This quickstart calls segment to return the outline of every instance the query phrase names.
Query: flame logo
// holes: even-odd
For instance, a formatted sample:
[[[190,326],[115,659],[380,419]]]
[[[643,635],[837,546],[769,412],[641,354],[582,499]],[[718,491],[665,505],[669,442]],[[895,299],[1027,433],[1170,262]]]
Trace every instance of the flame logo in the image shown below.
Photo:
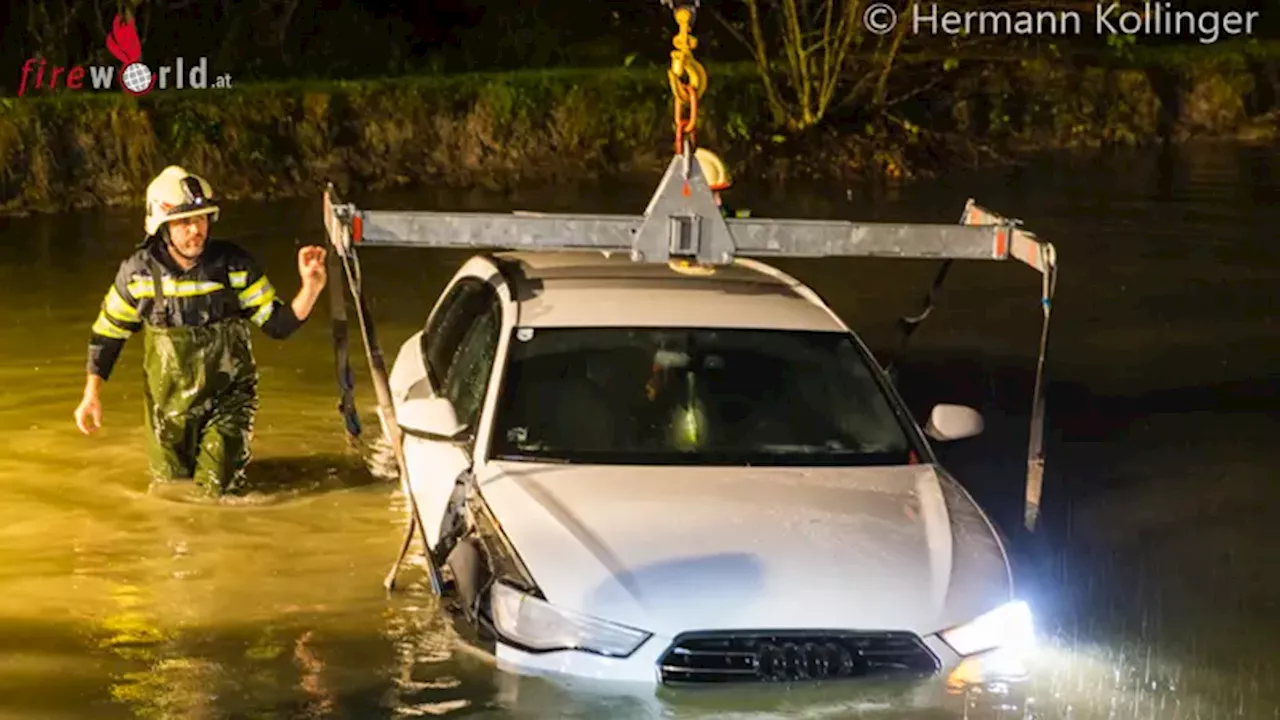
[[[136,32],[133,20],[127,22],[123,21],[120,16],[116,15],[113,21],[113,27],[107,38],[107,48],[125,67],[141,59],[141,44]]]
[[[140,62],[141,56],[141,44],[132,19],[125,21],[118,14],[114,17],[112,29],[107,38],[106,45],[111,54],[121,62],[120,82],[123,89],[130,94],[137,96],[149,93],[156,83],[156,78],[149,68]]]

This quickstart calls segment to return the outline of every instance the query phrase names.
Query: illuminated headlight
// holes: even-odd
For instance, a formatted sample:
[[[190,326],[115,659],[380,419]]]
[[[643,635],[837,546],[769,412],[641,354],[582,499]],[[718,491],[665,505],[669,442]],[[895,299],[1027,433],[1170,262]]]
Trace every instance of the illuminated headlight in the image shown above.
[[[612,657],[628,657],[650,637],[650,633],[621,626],[559,608],[501,583],[494,583],[490,595],[493,620],[496,629],[510,642],[535,651],[568,650],[581,650]]]
[[[1018,601],[1003,605],[964,625],[939,633],[942,639],[961,656],[968,656],[998,648],[1019,651],[1029,650],[1035,639],[1033,619],[1029,608],[1025,602]]]

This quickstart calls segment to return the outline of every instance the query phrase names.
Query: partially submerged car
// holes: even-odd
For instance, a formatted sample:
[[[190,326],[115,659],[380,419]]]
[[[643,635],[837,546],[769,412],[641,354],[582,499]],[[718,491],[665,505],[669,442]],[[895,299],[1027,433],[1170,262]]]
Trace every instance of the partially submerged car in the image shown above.
[[[940,466],[929,441],[953,441],[982,431],[982,418],[968,407],[937,405],[923,429],[910,416],[889,378],[861,340],[812,290],[768,264],[740,257],[715,269],[646,263],[595,253],[500,252],[473,256],[452,279],[421,330],[402,345],[388,379],[411,492],[432,550],[446,533],[459,537],[446,562],[447,594],[468,639],[508,670],[655,684],[893,678],[988,682],[1019,673],[1016,660],[1033,636],[1029,610],[1014,592],[1010,561],[999,533],[967,491]]]

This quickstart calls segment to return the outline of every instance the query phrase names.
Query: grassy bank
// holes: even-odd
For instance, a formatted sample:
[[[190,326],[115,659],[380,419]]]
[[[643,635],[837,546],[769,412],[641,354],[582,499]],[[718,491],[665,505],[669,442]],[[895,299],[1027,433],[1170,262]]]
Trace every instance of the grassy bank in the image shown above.
[[[424,182],[498,186],[659,167],[671,152],[671,101],[664,71],[650,68],[414,77],[370,82],[243,86],[231,90],[165,91],[138,99],[113,91],[0,100],[0,208],[9,213],[139,201],[147,180],[166,163],[182,163],[210,177],[227,198],[267,197],[314,193],[329,179],[341,188],[381,189]],[[855,110],[803,138],[786,138],[772,128],[762,88],[752,67],[715,67],[701,113],[699,143],[717,149],[742,172],[760,175],[829,172],[848,176],[905,175],[1012,152],[1063,146],[1091,147],[1209,136],[1274,138],[1278,55],[1269,47],[1158,52],[1085,63],[1056,57],[948,64],[955,79],[913,104],[871,119]]]

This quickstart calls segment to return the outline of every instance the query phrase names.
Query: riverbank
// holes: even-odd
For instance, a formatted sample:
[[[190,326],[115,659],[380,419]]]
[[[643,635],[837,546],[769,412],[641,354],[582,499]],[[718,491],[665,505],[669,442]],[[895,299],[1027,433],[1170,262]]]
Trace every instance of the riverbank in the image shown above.
[[[330,179],[341,189],[379,190],[429,183],[492,188],[620,172],[650,172],[664,165],[671,149],[671,97],[663,69],[617,69],[412,77],[362,82],[270,84],[224,89],[165,91],[140,98],[109,92],[10,98],[0,102],[0,212],[17,213],[139,202],[147,181],[165,164],[180,163],[207,175],[227,198],[269,198],[315,193]],[[771,127],[763,89],[752,66],[714,66],[710,89],[701,106],[699,142],[720,152],[742,176],[832,175],[848,180],[882,177],[905,179],[952,167],[1002,160],[1039,149],[1087,148],[1211,137],[1269,141],[1277,138],[1278,51],[1267,44],[1131,52],[1089,61],[1054,56],[974,60],[945,65],[955,79],[887,115],[849,112],[802,136],[785,136]]]

